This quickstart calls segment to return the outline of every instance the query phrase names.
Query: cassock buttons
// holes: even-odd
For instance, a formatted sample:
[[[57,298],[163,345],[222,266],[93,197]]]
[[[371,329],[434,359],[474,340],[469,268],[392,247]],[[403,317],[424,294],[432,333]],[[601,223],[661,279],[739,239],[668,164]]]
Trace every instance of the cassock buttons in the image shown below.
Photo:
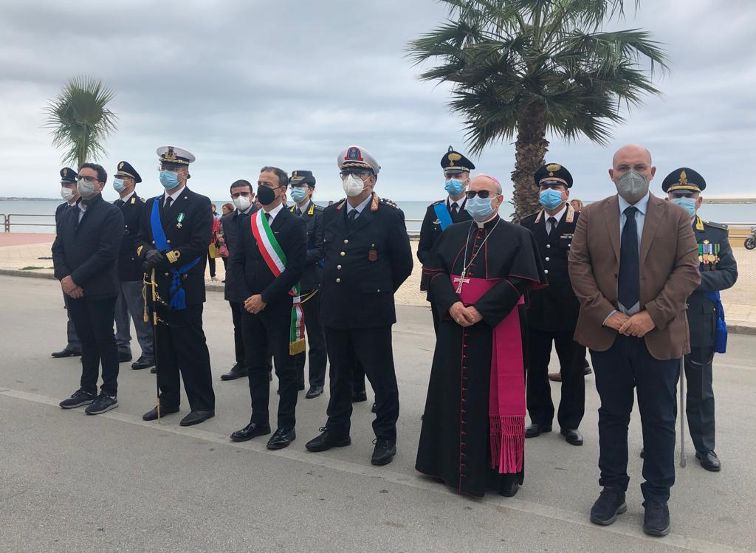
[[[340,283],[341,281],[341,279],[340,278],[336,278],[336,283]]]
[[[350,243],[349,242],[349,241],[348,239],[344,239],[343,243],[346,244]]]
[[[549,248],[552,246],[549,244],[547,244],[546,247]]]
[[[544,272],[546,274],[550,273],[549,272],[548,269],[545,269]]]
[[[341,270],[342,269],[342,265],[337,265],[337,270]]]
[[[545,257],[545,261],[548,261],[546,262],[550,261],[550,258],[549,257]]]
[[[340,254],[342,257],[346,255],[347,254],[343,251],[341,251]]]

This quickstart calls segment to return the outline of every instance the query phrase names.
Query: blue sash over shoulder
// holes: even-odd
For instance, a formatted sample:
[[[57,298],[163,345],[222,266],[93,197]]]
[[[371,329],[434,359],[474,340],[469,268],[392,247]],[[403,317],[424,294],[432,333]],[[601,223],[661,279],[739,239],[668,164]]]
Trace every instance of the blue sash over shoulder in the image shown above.
[[[169,305],[170,309],[177,311],[186,309],[186,298],[185,291],[183,287],[182,276],[194,267],[200,262],[201,258],[198,257],[188,263],[176,269],[170,268],[172,278],[169,291]],[[160,203],[162,199],[162,195],[155,198],[153,202],[150,221],[152,234],[156,247],[161,253],[165,253],[171,249],[169,246],[162,224],[160,216]]]
[[[445,202],[434,204],[434,210],[439,222],[442,231],[446,230],[452,223],[452,219]]]

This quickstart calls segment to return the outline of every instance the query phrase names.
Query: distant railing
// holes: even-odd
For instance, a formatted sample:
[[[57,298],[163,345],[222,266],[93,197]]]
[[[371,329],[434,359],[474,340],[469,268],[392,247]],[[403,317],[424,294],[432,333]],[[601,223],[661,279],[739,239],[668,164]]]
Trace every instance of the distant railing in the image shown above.
[[[17,227],[22,226],[45,227],[55,228],[54,215],[40,214],[28,214],[13,213],[9,214],[0,214],[0,218],[2,221],[4,232],[11,232],[13,226]],[[25,218],[45,218],[53,221],[48,223],[28,222],[23,221]],[[14,217],[18,218],[15,220],[11,219]],[[21,221],[17,220],[22,217]]]

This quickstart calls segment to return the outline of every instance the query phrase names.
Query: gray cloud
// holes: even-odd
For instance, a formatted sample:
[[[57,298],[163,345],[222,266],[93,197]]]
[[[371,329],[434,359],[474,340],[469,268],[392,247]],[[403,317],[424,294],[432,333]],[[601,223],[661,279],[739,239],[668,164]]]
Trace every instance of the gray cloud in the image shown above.
[[[44,124],[43,107],[69,77],[85,73],[102,79],[118,93],[112,107],[119,117],[119,130],[108,142],[109,157],[99,161],[111,170],[120,159],[130,160],[144,176],[143,194],[157,193],[155,147],[171,143],[191,150],[199,158],[192,168],[192,187],[217,199],[225,196],[228,184],[239,177],[254,180],[261,165],[276,164],[287,170],[310,168],[317,174],[321,199],[341,196],[334,157],[343,147],[354,142],[368,148],[384,167],[378,185],[382,194],[397,199],[433,200],[442,194],[438,161],[449,144],[464,150],[462,122],[447,109],[448,88],[418,81],[404,51],[407,41],[439,24],[446,15],[442,6],[432,0],[328,1],[232,1],[154,2],[114,0],[109,2],[2,1],[0,71],[0,195],[55,196],[60,162]],[[644,142],[652,151],[661,176],[685,163],[697,167],[708,179],[712,195],[752,193],[752,186],[729,176],[749,158],[756,138],[753,93],[756,88],[756,55],[751,45],[756,6],[747,0],[723,3],[712,0],[645,0],[638,15],[631,13],[616,27],[645,27],[666,46],[672,71],[657,81],[665,95],[651,98],[627,115],[627,123],[616,128],[611,146],[606,148],[582,141],[569,144],[553,139],[548,158],[568,165],[576,180],[574,194],[593,200],[611,191],[606,175],[613,148],[625,142]],[[507,179],[513,165],[513,146],[492,144],[476,163],[480,169]]]

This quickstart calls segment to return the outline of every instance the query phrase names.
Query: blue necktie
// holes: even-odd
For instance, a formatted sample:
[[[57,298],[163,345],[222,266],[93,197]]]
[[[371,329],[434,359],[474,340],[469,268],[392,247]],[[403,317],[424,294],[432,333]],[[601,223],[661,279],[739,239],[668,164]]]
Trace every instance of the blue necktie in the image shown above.
[[[618,301],[628,310],[638,303],[640,283],[639,272],[639,252],[636,217],[637,208],[630,206],[624,210],[626,218],[621,237],[620,264],[618,282]]]

